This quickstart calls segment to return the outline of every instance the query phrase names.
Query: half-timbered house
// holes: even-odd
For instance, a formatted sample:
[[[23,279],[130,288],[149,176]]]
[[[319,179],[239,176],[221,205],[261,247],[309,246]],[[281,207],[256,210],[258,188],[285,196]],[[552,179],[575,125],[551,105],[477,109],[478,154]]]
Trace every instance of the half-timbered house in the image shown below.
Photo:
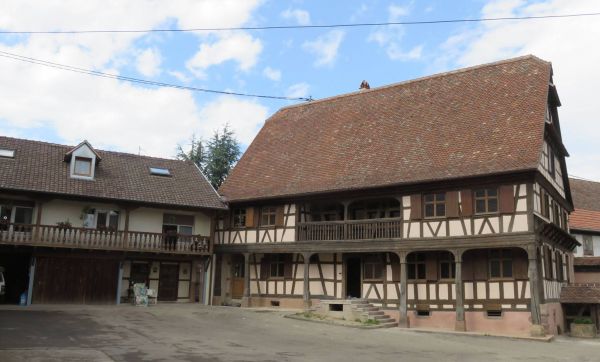
[[[74,147],[0,136],[0,266],[4,267],[7,289],[6,302],[17,302],[23,292],[27,293],[29,303],[117,303],[132,298],[132,283],[145,283],[157,292],[158,301],[203,301],[209,288],[207,274],[212,248],[210,236],[216,211],[227,209],[216,192],[193,163],[98,150],[86,141]]]
[[[600,331],[600,182],[570,178],[573,200],[575,209],[570,216],[569,223],[570,233],[582,244],[575,249],[574,268],[574,283],[561,291],[561,302],[563,302],[567,323],[577,318],[590,317]]]
[[[572,279],[573,251],[578,243],[568,232],[568,217],[572,204],[565,161],[568,154],[562,141],[557,109],[560,105],[551,64],[531,55],[379,87],[282,108],[268,120],[219,191],[231,209],[220,215],[214,235],[215,243],[213,304],[238,302],[245,306],[309,307],[325,299],[363,298],[394,318],[404,327],[430,327],[472,331],[508,331],[516,333],[557,333],[565,327],[559,297],[562,286]]]

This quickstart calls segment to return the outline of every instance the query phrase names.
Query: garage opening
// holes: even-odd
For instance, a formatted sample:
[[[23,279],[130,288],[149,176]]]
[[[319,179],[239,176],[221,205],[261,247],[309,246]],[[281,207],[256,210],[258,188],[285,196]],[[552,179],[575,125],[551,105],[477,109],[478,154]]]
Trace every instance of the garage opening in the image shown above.
[[[0,268],[4,269],[3,273],[5,285],[5,291],[4,295],[0,295],[0,303],[5,304],[19,304],[20,295],[28,290],[29,268],[31,257],[31,253],[18,253],[2,252],[0,255]]]

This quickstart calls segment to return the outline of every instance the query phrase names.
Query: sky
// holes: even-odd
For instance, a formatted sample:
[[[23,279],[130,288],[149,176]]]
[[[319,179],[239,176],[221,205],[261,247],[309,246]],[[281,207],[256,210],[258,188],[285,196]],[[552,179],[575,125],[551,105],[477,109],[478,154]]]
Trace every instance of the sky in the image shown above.
[[[600,82],[600,17],[564,19],[353,28],[261,30],[212,32],[0,35],[0,51],[113,74],[202,88],[279,96],[323,98],[357,90],[363,79],[375,87],[459,68],[531,53],[553,63],[555,82],[563,105],[559,110],[563,140],[571,156],[566,160],[569,175],[600,181],[600,130],[597,86]],[[186,147],[192,134],[205,139],[227,123],[233,130],[245,150],[267,118],[280,108],[298,102],[219,95],[143,85],[58,70],[0,57],[0,135],[75,145],[87,138],[96,148],[173,158],[178,143]],[[306,0],[181,0],[173,1],[143,0],[49,0],[44,2],[24,0],[3,0],[0,6],[0,31],[31,31],[235,27],[319,24],[547,15],[600,12],[598,0],[496,0],[428,1],[350,0],[328,1]]]

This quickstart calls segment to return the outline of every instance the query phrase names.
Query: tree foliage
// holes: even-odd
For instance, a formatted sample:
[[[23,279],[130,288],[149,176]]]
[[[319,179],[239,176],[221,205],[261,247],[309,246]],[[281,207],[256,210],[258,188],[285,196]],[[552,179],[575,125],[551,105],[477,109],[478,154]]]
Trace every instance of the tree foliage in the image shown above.
[[[240,146],[233,131],[226,124],[222,130],[216,130],[211,138],[206,142],[201,139],[197,139],[193,134],[190,140],[191,148],[187,151],[180,145],[177,146],[177,158],[194,162],[202,171],[206,176],[211,184],[217,189],[223,183],[230,171],[238,160],[241,154]]]

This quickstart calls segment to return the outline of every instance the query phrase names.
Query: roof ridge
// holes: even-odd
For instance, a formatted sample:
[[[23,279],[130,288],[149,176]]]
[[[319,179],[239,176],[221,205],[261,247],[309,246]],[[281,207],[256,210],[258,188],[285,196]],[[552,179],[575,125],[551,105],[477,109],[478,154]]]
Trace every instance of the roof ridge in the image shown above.
[[[331,96],[302,103],[281,107],[278,111],[305,106],[341,98],[349,97],[383,90],[404,85],[447,76],[466,72],[488,67],[515,62],[527,59],[532,59],[550,64],[551,62],[546,61],[532,54],[528,54],[522,56],[471,66],[434,74],[424,76],[412,79],[402,81],[368,89],[363,89],[347,93]]]
[[[130,156],[132,157],[143,158],[161,160],[168,161],[185,162],[184,160],[180,160],[175,158],[170,158],[160,157],[145,155],[137,155],[133,153],[119,151],[115,151],[105,150],[94,147],[94,151],[95,150],[99,152],[112,154],[122,156]],[[73,146],[69,145],[61,144],[53,142],[42,141],[29,139],[6,136],[1,136],[0,134],[0,139],[6,139],[18,141],[22,141],[34,143],[43,144],[50,146],[71,149],[78,146],[77,145]]]

